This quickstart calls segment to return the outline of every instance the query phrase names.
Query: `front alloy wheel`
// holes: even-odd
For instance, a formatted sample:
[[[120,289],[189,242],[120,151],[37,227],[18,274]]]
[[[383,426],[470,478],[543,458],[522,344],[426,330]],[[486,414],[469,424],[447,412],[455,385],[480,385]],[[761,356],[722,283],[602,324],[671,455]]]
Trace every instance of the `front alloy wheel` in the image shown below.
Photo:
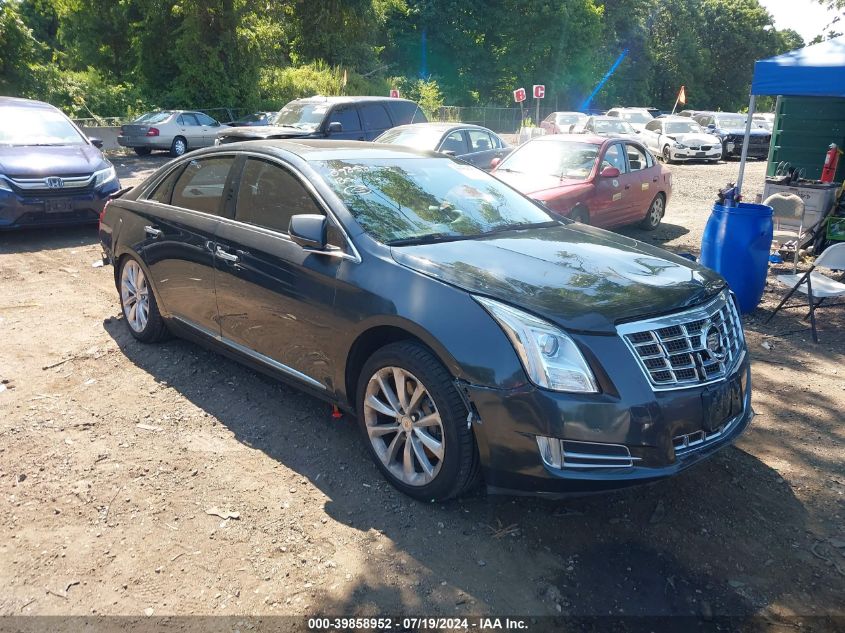
[[[405,494],[426,501],[447,499],[459,495],[473,486],[478,478],[478,457],[473,434],[467,423],[467,410],[452,376],[429,349],[414,341],[400,341],[386,346],[375,352],[362,369],[357,395],[359,424],[376,465],[393,485]]]
[[[672,161],[670,149],[668,145],[667,145],[663,147],[662,156],[663,160],[666,164],[670,164]]]
[[[364,400],[364,414],[367,433],[374,450],[384,466],[398,479],[408,486],[420,486],[430,483],[440,471],[444,455],[444,438],[443,427],[439,412],[429,392],[416,376],[399,367],[386,367],[377,371],[368,382]]]

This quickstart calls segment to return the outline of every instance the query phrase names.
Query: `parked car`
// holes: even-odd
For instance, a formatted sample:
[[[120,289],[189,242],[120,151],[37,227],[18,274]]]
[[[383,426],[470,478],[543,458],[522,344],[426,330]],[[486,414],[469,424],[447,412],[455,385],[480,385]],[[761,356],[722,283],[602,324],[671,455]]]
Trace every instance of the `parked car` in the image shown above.
[[[173,156],[178,157],[190,150],[213,145],[221,125],[218,121],[199,111],[167,110],[146,113],[131,123],[122,126],[117,140],[119,145],[133,149],[140,156],[148,155],[154,150],[166,150]]]
[[[231,127],[268,126],[278,113],[274,111],[272,112],[258,112],[247,115],[227,124]]]
[[[707,160],[713,162],[718,162],[722,155],[722,143],[718,136],[707,133],[699,124],[687,117],[676,116],[659,118],[647,123],[641,137],[642,142],[657,156],[661,157],[665,163],[670,163],[675,161],[698,160]]]
[[[549,115],[541,122],[540,127],[548,134],[576,133],[581,131],[588,118],[586,114],[578,112],[554,112]]]
[[[88,137],[58,109],[44,102],[0,96],[0,229],[93,222],[97,220],[108,197],[121,188],[114,168],[101,152],[102,141]]]
[[[703,127],[720,139],[723,147],[722,158],[739,157],[742,152],[747,116],[743,114],[735,113],[710,112],[696,114],[693,119]],[[767,130],[752,126],[749,139],[748,157],[767,158],[772,134]]]
[[[638,138],[638,132],[626,121],[616,117],[600,116],[589,117],[584,126],[583,133],[616,138],[627,138],[634,139]]]
[[[619,118],[628,122],[636,131],[642,131],[647,123],[654,118],[649,110],[645,108],[613,108],[607,111],[606,116]]]
[[[375,142],[408,146],[419,150],[436,151],[453,156],[482,169],[489,170],[493,159],[505,157],[512,149],[498,135],[484,127],[468,124],[456,123],[420,123],[395,127],[385,132],[375,139]]]
[[[655,230],[662,220],[671,191],[671,172],[659,164],[640,142],[587,135],[556,135],[535,139],[519,147],[494,168],[493,174],[526,195],[540,202],[555,215],[606,228],[635,223],[648,230]]]
[[[398,125],[427,122],[427,118],[416,103],[404,99],[366,96],[360,97],[330,97],[317,96],[291,101],[278,113],[269,126],[257,129],[253,127],[241,128],[228,128],[221,130],[217,136],[217,145],[246,140],[296,138],[331,138],[337,140],[373,140],[383,132]]]
[[[151,343],[169,332],[196,340],[355,414],[366,447],[383,475],[401,491],[426,502],[458,495],[482,478],[492,492],[524,491],[546,495],[616,488],[672,476],[733,442],[751,421],[749,360],[735,303],[723,279],[713,271],[648,244],[555,217],[492,176],[452,158],[393,145],[301,140],[227,145],[199,151],[165,165],[138,187],[108,204],[100,229],[101,244],[114,270],[125,322],[134,338]],[[561,143],[553,135],[528,145]]]

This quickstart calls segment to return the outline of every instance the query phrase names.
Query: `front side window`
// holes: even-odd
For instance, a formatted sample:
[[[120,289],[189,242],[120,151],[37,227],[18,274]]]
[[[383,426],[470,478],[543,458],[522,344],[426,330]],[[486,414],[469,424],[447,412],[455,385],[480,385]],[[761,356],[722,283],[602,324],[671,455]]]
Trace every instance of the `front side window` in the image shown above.
[[[454,152],[455,155],[463,155],[468,153],[465,139],[462,131],[456,130],[445,137],[440,147],[439,151],[444,152]]]
[[[288,234],[290,219],[294,214],[324,214],[299,180],[287,170],[275,164],[265,160],[249,158],[246,162],[240,182],[236,206],[235,220],[283,233]]]
[[[354,106],[341,106],[334,109],[330,117],[330,122],[340,122],[343,132],[353,132],[362,130],[359,116],[357,110]]]
[[[327,184],[340,198],[354,218],[369,235],[386,244],[396,246],[408,244],[471,238],[516,227],[552,225],[555,221],[537,205],[490,175],[469,165],[442,158],[394,158],[390,159],[350,158],[316,161],[311,164]]]
[[[609,167],[615,167],[622,173],[627,173],[627,168],[624,156],[620,144],[617,143],[610,146],[606,151],[601,164],[601,171]]]
[[[470,151],[473,152],[478,152],[487,151],[493,148],[494,146],[489,134],[487,132],[480,130],[468,130],[467,133],[469,139]]]
[[[222,157],[190,160],[177,180],[173,189],[172,200],[173,205],[213,215],[222,215],[223,209],[223,196],[231,167],[234,161],[234,157]]]
[[[196,113],[196,116],[200,124],[206,126],[214,126],[219,125],[217,121],[211,117],[205,114],[201,113]]]
[[[58,111],[38,108],[4,107],[0,111],[0,146],[44,146],[84,145],[88,142],[73,125],[65,115]]]

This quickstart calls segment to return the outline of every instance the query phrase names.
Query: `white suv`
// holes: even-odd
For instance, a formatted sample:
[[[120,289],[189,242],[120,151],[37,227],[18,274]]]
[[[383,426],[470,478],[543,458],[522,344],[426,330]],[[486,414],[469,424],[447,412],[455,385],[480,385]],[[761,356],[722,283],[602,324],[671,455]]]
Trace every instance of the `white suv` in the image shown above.
[[[636,131],[641,132],[647,123],[653,120],[654,118],[646,108],[613,108],[606,113],[606,116],[621,118],[629,123]]]

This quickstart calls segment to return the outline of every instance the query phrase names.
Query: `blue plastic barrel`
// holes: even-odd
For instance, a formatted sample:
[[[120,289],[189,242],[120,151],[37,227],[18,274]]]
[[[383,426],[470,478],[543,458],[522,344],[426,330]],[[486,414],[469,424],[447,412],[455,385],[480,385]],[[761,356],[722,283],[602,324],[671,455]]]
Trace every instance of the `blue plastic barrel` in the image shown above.
[[[706,225],[702,239],[700,263],[722,274],[737,297],[741,313],[751,313],[758,305],[764,290],[768,268],[768,262],[773,234],[772,208],[763,204],[741,203],[728,207],[716,204]]]

